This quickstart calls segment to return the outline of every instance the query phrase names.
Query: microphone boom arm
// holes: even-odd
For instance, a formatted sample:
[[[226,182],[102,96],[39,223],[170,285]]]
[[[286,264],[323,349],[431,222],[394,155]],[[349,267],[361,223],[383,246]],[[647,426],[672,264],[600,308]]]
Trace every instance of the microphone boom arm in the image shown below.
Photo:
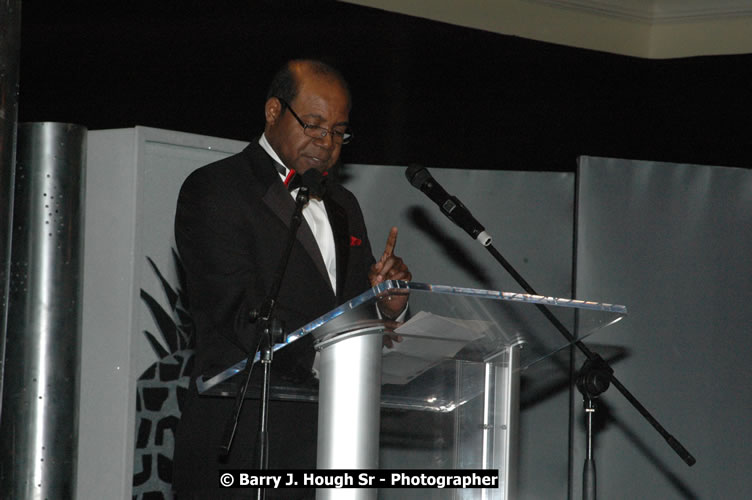
[[[491,243],[491,238],[485,230],[457,198],[448,194],[433,178],[424,167],[417,165],[410,165],[404,173],[411,184],[423,192],[438,205],[442,212],[452,221],[481,243],[527,293],[534,295],[539,295],[505,258],[495,248]],[[609,374],[610,381],[625,398],[653,427],[667,442],[689,467],[694,465],[696,460],[677,439],[672,436],[626,388],[616,377],[610,365],[598,355],[591,351],[569,331],[545,305],[536,304],[536,306],[558,331],[566,338],[569,343],[574,345],[592,362],[604,367]],[[487,237],[487,243],[480,240]]]

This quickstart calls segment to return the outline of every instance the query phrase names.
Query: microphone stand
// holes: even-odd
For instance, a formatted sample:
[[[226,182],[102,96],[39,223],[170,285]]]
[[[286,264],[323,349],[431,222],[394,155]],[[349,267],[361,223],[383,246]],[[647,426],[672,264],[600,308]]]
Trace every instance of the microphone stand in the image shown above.
[[[598,362],[586,360],[581,369],[575,385],[583,396],[583,403],[586,421],[586,456],[583,471],[583,500],[596,500],[596,469],[593,454],[593,419],[597,407],[596,400],[610,385],[610,376],[609,367],[605,366]]]
[[[253,356],[248,358],[245,367],[246,375],[238,391],[232,416],[226,428],[220,451],[224,457],[228,455],[236,432],[240,414],[251,377],[255,356],[260,351],[260,358],[263,368],[263,377],[256,452],[256,468],[263,470],[268,469],[269,442],[268,435],[268,421],[271,379],[271,367],[273,359],[273,346],[283,340],[283,326],[281,321],[273,315],[284,275],[296,237],[297,231],[303,220],[302,209],[309,202],[310,191],[309,184],[303,176],[304,184],[300,187],[296,197],[296,206],[292,217],[285,248],[275,273],[271,288],[260,308],[252,310],[249,315],[249,320],[253,323],[258,323],[258,329],[261,333],[258,346]],[[265,488],[257,488],[257,499],[265,499]]]
[[[599,355],[593,352],[572,334],[544,304],[535,305],[552,324],[567,340],[571,344],[577,347],[587,358],[580,372],[580,377],[589,394],[585,396],[585,405],[588,422],[588,456],[583,479],[587,482],[586,487],[583,491],[583,498],[595,500],[595,465],[592,459],[591,437],[592,427],[592,414],[595,408],[593,399],[613,384],[637,411],[646,419],[688,466],[693,466],[697,460],[687,451],[677,439],[672,436],[626,388],[616,377],[612,367]],[[486,247],[489,252],[528,294],[539,295],[501,254],[489,243]],[[587,489],[592,492],[592,497],[586,497]]]

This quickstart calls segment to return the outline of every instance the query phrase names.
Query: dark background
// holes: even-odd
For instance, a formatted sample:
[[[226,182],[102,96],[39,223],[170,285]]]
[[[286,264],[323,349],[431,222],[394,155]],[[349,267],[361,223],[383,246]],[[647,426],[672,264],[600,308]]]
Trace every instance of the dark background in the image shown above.
[[[700,57],[668,60],[648,60],[562,46],[480,31],[328,0],[238,1],[140,1],[112,3],[23,2],[22,15],[19,121],[59,121],[77,123],[92,129],[119,128],[141,125],[249,141],[263,129],[263,103],[271,76],[288,58],[310,56],[322,58],[337,66],[350,82],[354,98],[351,121],[356,137],[343,154],[344,162],[399,165],[415,162],[440,167],[524,170],[574,171],[578,155],[589,155],[752,168],[752,112],[752,55]]]

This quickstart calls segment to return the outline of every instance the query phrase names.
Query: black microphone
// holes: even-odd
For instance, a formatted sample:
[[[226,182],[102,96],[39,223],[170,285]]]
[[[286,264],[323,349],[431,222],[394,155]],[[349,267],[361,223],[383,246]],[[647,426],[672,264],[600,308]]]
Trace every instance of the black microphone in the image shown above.
[[[490,245],[492,241],[491,236],[487,233],[482,225],[474,218],[466,207],[454,196],[449,195],[433,178],[425,168],[419,165],[410,165],[406,170],[405,174],[409,182],[424,193],[439,206],[440,210],[451,220],[484,246]]]
[[[317,198],[323,198],[326,192],[326,178],[316,169],[311,168],[302,174],[301,179],[302,185],[308,187],[310,191],[310,195]]]

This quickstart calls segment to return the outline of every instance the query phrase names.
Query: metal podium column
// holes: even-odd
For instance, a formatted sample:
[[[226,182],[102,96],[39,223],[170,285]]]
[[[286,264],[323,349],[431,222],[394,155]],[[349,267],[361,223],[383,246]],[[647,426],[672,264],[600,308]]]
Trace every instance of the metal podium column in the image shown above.
[[[318,345],[320,352],[320,369],[317,469],[378,469],[381,383],[382,338],[383,327],[379,326],[355,331]],[[319,488],[317,492],[317,500],[342,498],[360,500],[376,498],[378,489],[341,489]]]

